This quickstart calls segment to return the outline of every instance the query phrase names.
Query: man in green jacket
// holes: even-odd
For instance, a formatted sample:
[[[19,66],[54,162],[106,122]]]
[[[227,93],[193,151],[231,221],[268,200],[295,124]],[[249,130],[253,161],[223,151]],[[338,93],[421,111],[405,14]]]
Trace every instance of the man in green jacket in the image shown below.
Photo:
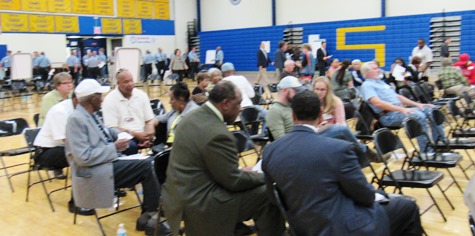
[[[175,140],[171,154],[167,172],[167,181],[164,185],[163,193],[165,212],[171,227],[173,235],[177,235],[181,220],[185,221],[186,235],[234,235],[233,231],[237,223],[248,219],[253,218],[258,230],[258,235],[281,235],[284,229],[284,225],[277,208],[270,203],[267,193],[263,174],[254,172],[248,168],[239,169],[236,144],[232,134],[227,129],[225,123],[232,124],[241,110],[240,104],[242,99],[239,89],[230,82],[222,81],[215,86],[209,95],[209,101],[201,107],[190,112],[180,123],[175,132]]]

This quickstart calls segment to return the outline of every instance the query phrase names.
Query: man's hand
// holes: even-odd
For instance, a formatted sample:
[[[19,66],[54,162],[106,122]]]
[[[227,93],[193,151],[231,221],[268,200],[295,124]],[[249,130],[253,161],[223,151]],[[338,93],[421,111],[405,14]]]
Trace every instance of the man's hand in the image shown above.
[[[135,139],[139,140],[140,142],[144,142],[150,140],[150,139],[149,135],[145,132],[132,132],[131,134],[133,135]]]
[[[115,145],[118,152],[121,152],[126,150],[129,146],[129,141],[131,140],[125,139],[119,139],[115,141]]]
[[[424,107],[434,107],[436,106],[432,104],[418,103],[418,107],[417,105],[418,109],[420,109],[422,112],[424,109]]]
[[[404,115],[408,115],[415,112],[415,111],[410,109],[404,108],[402,108],[400,112],[404,114]]]

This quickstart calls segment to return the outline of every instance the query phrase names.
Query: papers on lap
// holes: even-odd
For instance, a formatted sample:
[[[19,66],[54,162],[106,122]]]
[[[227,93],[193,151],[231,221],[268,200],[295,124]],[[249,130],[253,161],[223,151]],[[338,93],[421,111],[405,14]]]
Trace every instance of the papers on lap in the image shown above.
[[[133,154],[135,155],[124,156],[118,157],[117,160],[143,160],[148,158],[150,156],[146,156],[141,154]]]

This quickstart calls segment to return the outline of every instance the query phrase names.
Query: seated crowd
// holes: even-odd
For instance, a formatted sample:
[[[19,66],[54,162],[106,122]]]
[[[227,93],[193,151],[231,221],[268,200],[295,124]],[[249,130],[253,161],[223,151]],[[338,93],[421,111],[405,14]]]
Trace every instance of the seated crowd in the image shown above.
[[[391,198],[388,203],[374,201],[377,194],[360,169],[372,163],[382,161],[371,148],[359,142],[346,122],[344,102],[355,102],[359,98],[367,102],[383,126],[400,126],[406,117],[415,117],[426,131],[428,114],[433,105],[416,102],[396,93],[398,87],[422,81],[426,64],[421,66],[421,58],[413,57],[410,65],[406,65],[403,59],[397,58],[391,70],[398,66],[405,68],[403,76],[386,75],[375,61],[365,62],[333,59],[328,70],[315,69],[316,60],[312,58],[310,45],[305,45],[302,56],[304,62],[283,61],[277,86],[277,97],[268,110],[250,100],[257,94],[246,76],[236,75],[233,63],[223,63],[221,67],[199,72],[196,77],[197,85],[191,92],[187,84],[180,81],[171,87],[169,93],[171,110],[161,115],[154,114],[147,94],[136,88],[131,73],[126,69],[121,69],[116,73],[117,87],[109,92],[110,87],[100,85],[95,79],[84,79],[73,89],[71,75],[59,72],[54,78],[55,89],[45,96],[41,106],[40,123],[41,129],[34,143],[40,150],[34,160],[55,170],[56,178],[65,178],[61,170],[69,166],[72,174],[72,197],[69,203],[70,211],[85,215],[94,214],[94,209],[112,207],[116,188],[132,188],[141,182],[144,194],[142,213],[137,222],[137,230],[144,230],[143,219],[157,214],[160,197],[163,201],[164,210],[171,232],[165,222],[159,229],[177,236],[183,220],[188,235],[233,235],[248,219],[253,219],[259,235],[282,235],[286,227],[278,209],[268,196],[265,175],[277,184],[287,199],[288,212],[298,235],[421,235],[422,231],[417,204],[403,198]],[[258,119],[262,122],[260,134],[272,136],[275,140],[264,149],[262,167],[265,174],[248,167],[240,168],[235,140],[227,125],[233,125],[242,110],[251,107],[259,111]],[[454,68],[450,60],[443,60],[439,76],[446,93],[460,95],[464,91],[473,97],[475,93],[464,76],[472,77],[467,56],[463,53]],[[158,183],[151,158],[140,160],[120,160],[121,156],[136,154],[149,147],[155,154],[171,147],[166,183],[162,186]],[[421,150],[431,151],[426,136],[419,136],[418,141]],[[430,125],[433,141],[438,139],[442,126]],[[164,132],[157,131],[162,124],[166,128]],[[324,60],[331,59],[325,53]]]

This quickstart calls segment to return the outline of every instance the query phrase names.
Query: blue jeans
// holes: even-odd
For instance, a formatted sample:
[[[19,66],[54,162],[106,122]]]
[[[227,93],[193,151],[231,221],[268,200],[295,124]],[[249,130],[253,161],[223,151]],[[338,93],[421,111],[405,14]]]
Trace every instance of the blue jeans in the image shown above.
[[[267,110],[262,108],[260,105],[254,105],[254,106],[258,111],[259,109],[259,114],[258,119],[262,121],[261,135],[262,134],[264,135],[266,132],[266,122]]]
[[[407,117],[403,113],[397,112],[390,112],[380,117],[379,122],[384,126],[402,126],[402,122]],[[409,114],[408,117],[413,117],[422,125],[424,132],[428,133],[427,125],[426,121],[429,115],[431,107],[426,106],[423,111],[417,108],[408,108],[416,112],[414,112]],[[431,122],[429,122],[431,127],[432,139],[434,141],[438,140],[441,135],[444,136],[443,125],[437,126]],[[432,152],[435,151],[431,148],[426,150],[427,146],[430,142],[425,135],[423,135],[416,138],[421,152],[427,151],[428,152]]]

